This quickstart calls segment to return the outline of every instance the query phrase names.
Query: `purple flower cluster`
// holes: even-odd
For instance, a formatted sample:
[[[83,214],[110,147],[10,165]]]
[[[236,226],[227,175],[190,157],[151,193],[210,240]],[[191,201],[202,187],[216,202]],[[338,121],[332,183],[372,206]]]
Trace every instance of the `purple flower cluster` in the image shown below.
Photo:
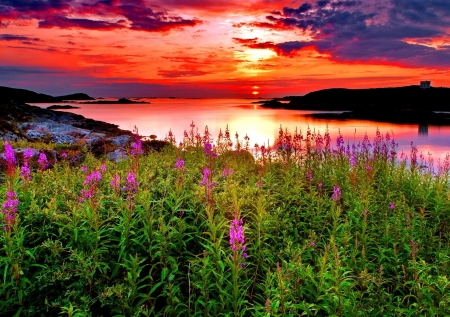
[[[201,183],[200,182],[200,186],[206,186],[208,183],[209,177],[211,174],[211,170],[207,168],[204,168],[203,171],[203,179]]]
[[[352,167],[356,167],[357,165],[357,159],[355,153],[352,153],[350,157],[350,166]]]
[[[88,174],[86,175],[83,184],[86,187],[82,189],[80,198],[81,202],[83,202],[87,199],[89,199],[93,197],[95,193],[97,187],[97,183],[101,181],[101,176],[100,171],[95,171],[95,170]]]
[[[228,175],[232,175],[233,171],[232,169],[228,169],[224,168],[222,172],[222,175],[225,179],[227,176]]]
[[[15,166],[16,162],[15,153],[14,155],[14,150],[10,143],[6,142],[5,143],[4,148],[5,146],[4,156],[8,166],[8,168],[12,167],[13,168]]]
[[[112,188],[116,191],[120,186],[120,177],[119,175],[115,175],[112,179],[110,183]]]
[[[123,190],[130,192],[136,192],[138,191],[138,187],[139,185],[136,178],[136,174],[132,172],[128,172],[126,179],[126,184]]]
[[[389,206],[389,207],[392,211],[395,207],[395,203],[393,202],[391,202]]]
[[[230,248],[235,252],[236,252],[240,250],[244,253],[242,253],[242,257],[247,260],[246,246],[244,245],[245,241],[245,239],[243,227],[243,223],[242,219],[234,219],[231,224],[230,231]],[[245,264],[244,263],[243,268],[245,268]]]
[[[39,165],[41,170],[45,170],[48,166],[48,161],[45,153],[44,152],[40,152],[38,160]]]
[[[204,151],[207,157],[214,157],[214,158],[218,156],[216,155],[218,154],[214,153],[212,144],[207,142],[205,143],[204,144]]]
[[[10,230],[11,225],[14,223],[15,219],[15,215],[17,211],[17,207],[19,202],[18,199],[17,195],[14,191],[10,189],[7,193],[7,200],[3,203],[3,207],[2,212],[5,215],[6,227],[3,229]]]
[[[28,148],[28,149],[25,150],[23,158],[24,158],[23,166],[21,167],[20,176],[21,177],[23,181],[27,182],[32,180],[31,172],[29,166],[29,161],[33,155],[33,150],[32,150]]]
[[[143,153],[142,147],[142,143],[138,135],[134,135],[134,143],[132,143],[131,154],[134,155],[138,155]]]
[[[334,191],[332,195],[332,200],[337,201],[339,201],[341,197],[341,192],[340,187],[336,186],[334,186]]]
[[[176,163],[174,167],[176,169],[184,170],[185,162],[183,159],[179,158],[177,158],[176,161]]]

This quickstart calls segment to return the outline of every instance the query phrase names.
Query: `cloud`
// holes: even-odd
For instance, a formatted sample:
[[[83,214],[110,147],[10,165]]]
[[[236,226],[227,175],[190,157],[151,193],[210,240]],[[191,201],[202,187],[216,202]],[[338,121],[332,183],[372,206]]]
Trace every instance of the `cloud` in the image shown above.
[[[158,75],[163,77],[170,78],[189,77],[200,76],[205,75],[210,73],[208,72],[197,70],[158,70]]]
[[[17,20],[26,20],[37,19],[39,28],[86,29],[91,30],[108,31],[127,28],[132,30],[136,30],[148,32],[166,32],[175,29],[181,29],[185,27],[193,27],[202,23],[201,19],[193,18],[184,18],[161,9],[156,10],[152,8],[152,4],[146,0],[103,0],[99,1],[85,0],[80,1],[72,0],[5,0],[0,1],[0,27],[6,27],[6,25],[1,19]],[[97,17],[94,20],[92,14]]]
[[[33,42],[40,41],[40,39],[38,38],[33,38],[21,35],[7,34],[0,34],[0,41],[24,41]]]
[[[235,24],[234,27],[255,27],[273,29],[281,31],[300,30],[303,35],[308,35],[310,40],[291,41],[279,43],[259,41],[234,41],[242,45],[253,48],[268,48],[283,56],[292,56],[298,51],[308,47],[314,47],[318,52],[330,54],[331,58],[338,61],[352,62],[395,63],[399,65],[419,67],[450,67],[450,47],[444,44],[437,48],[422,43],[433,41],[429,39],[441,38],[449,35],[450,19],[450,7],[447,0],[430,0],[425,2],[417,0],[390,0],[389,5],[385,7],[374,4],[377,2],[319,0],[314,3],[304,2],[296,8],[285,7],[266,16],[266,21],[255,21]],[[412,38],[416,41],[407,41]]]
[[[78,18],[68,18],[60,16],[51,16],[39,22],[39,28],[59,28],[66,29],[77,28],[95,30],[109,30],[120,29],[125,27],[124,25],[118,22],[111,22],[95,20],[84,19]]]
[[[58,74],[63,72],[57,70],[46,68],[39,67],[19,66],[12,66],[0,65],[0,76],[3,77],[7,78],[11,76],[21,75],[42,74]]]

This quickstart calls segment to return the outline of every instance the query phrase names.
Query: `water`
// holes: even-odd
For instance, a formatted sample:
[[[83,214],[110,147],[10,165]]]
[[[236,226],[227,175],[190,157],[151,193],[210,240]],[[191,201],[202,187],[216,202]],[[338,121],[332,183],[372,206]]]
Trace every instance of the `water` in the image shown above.
[[[319,111],[305,111],[274,109],[268,109],[252,103],[255,100],[245,99],[174,99],[164,98],[150,99],[142,98],[141,100],[152,102],[149,104],[83,104],[63,102],[58,104],[70,104],[81,108],[62,110],[75,113],[90,118],[116,124],[123,129],[132,130],[135,125],[139,128],[139,134],[147,136],[154,134],[159,139],[165,139],[170,129],[178,141],[182,140],[184,131],[190,129],[190,125],[193,121],[201,134],[207,124],[212,137],[216,138],[221,128],[223,132],[228,124],[232,137],[238,132],[240,140],[247,134],[250,138],[250,145],[272,143],[277,137],[280,125],[292,133],[296,128],[305,134],[308,127],[312,130],[318,131],[323,135],[328,128],[334,142],[339,132],[343,135],[345,142],[361,141],[366,132],[371,140],[375,137],[377,127],[383,135],[388,132],[394,137],[399,146],[400,152],[404,151],[409,155],[411,142],[413,142],[424,155],[431,153],[434,158],[444,158],[446,154],[450,152],[450,126],[420,126],[416,124],[400,124],[376,122],[364,120],[348,120],[320,119],[304,116]],[[53,104],[41,104],[34,104],[44,108]]]

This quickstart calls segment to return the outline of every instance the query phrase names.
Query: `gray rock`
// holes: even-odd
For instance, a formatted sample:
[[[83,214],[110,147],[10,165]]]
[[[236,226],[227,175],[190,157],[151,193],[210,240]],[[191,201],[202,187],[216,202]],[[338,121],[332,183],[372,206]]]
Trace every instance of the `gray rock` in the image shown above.
[[[124,160],[128,158],[128,156],[125,150],[123,149],[116,149],[116,150],[107,154],[107,157],[112,161],[116,162],[116,163],[122,160]]]
[[[29,130],[26,132],[26,136],[34,140],[36,139],[40,139],[46,137],[46,134],[40,131],[34,130]]]
[[[12,132],[12,131],[8,131],[5,133],[0,132],[0,138],[4,140],[15,141],[17,141],[19,139],[18,135]]]
[[[76,142],[76,138],[70,135],[58,134],[53,134],[52,137],[52,142],[59,144],[65,144],[63,143],[73,144]]]
[[[112,144],[117,146],[120,147],[125,147],[127,143],[131,137],[128,135],[122,135],[118,136],[110,138],[111,141],[112,139]]]

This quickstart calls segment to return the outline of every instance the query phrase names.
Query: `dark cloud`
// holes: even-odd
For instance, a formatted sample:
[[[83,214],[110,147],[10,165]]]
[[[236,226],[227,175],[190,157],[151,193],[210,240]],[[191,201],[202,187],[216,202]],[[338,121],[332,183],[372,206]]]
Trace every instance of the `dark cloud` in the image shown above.
[[[411,0],[391,0],[390,5],[382,10],[372,2],[352,1],[336,1],[322,0],[313,4],[306,2],[295,8],[284,7],[279,14],[272,14],[266,17],[266,21],[255,21],[248,23],[236,23],[234,27],[256,27],[280,30],[299,30],[311,36],[312,40],[308,41],[293,41],[281,43],[266,42],[255,39],[251,41],[245,40],[236,42],[245,46],[255,48],[270,48],[279,55],[292,56],[298,51],[306,47],[313,47],[321,53],[329,53],[334,60],[351,62],[366,61],[381,63],[394,63],[407,66],[440,67],[450,67],[450,47],[445,45],[435,48],[423,43],[431,43],[434,38],[448,37],[450,24],[450,6],[447,0],[431,0],[427,1]]]
[[[0,34],[0,41],[22,41],[33,42],[40,41],[40,39],[38,38],[33,38],[21,35],[5,34]]]
[[[204,75],[209,74],[208,72],[197,70],[158,70],[158,75],[163,77],[170,78],[189,77],[200,76]]]
[[[0,77],[8,78],[8,77],[20,75],[42,74],[58,74],[62,72],[52,69],[39,67],[19,66],[14,66],[0,65]]]
[[[61,16],[51,16],[39,22],[39,28],[60,28],[65,29],[78,28],[94,30],[109,30],[120,29],[125,27],[122,23],[114,22],[116,23],[103,21],[85,19],[75,18],[68,18]]]
[[[12,20],[23,19],[35,19],[39,20],[38,24],[40,28],[57,28],[70,29],[74,28],[105,31],[126,28],[149,32],[165,32],[175,29],[180,29],[184,27],[193,27],[203,22],[197,18],[187,19],[160,9],[155,10],[148,1],[140,0],[103,0],[99,1],[85,0],[81,1],[71,0],[0,0],[0,27],[4,27],[8,26],[1,19],[8,19]],[[88,18],[88,16],[95,15],[99,17],[95,19]]]

